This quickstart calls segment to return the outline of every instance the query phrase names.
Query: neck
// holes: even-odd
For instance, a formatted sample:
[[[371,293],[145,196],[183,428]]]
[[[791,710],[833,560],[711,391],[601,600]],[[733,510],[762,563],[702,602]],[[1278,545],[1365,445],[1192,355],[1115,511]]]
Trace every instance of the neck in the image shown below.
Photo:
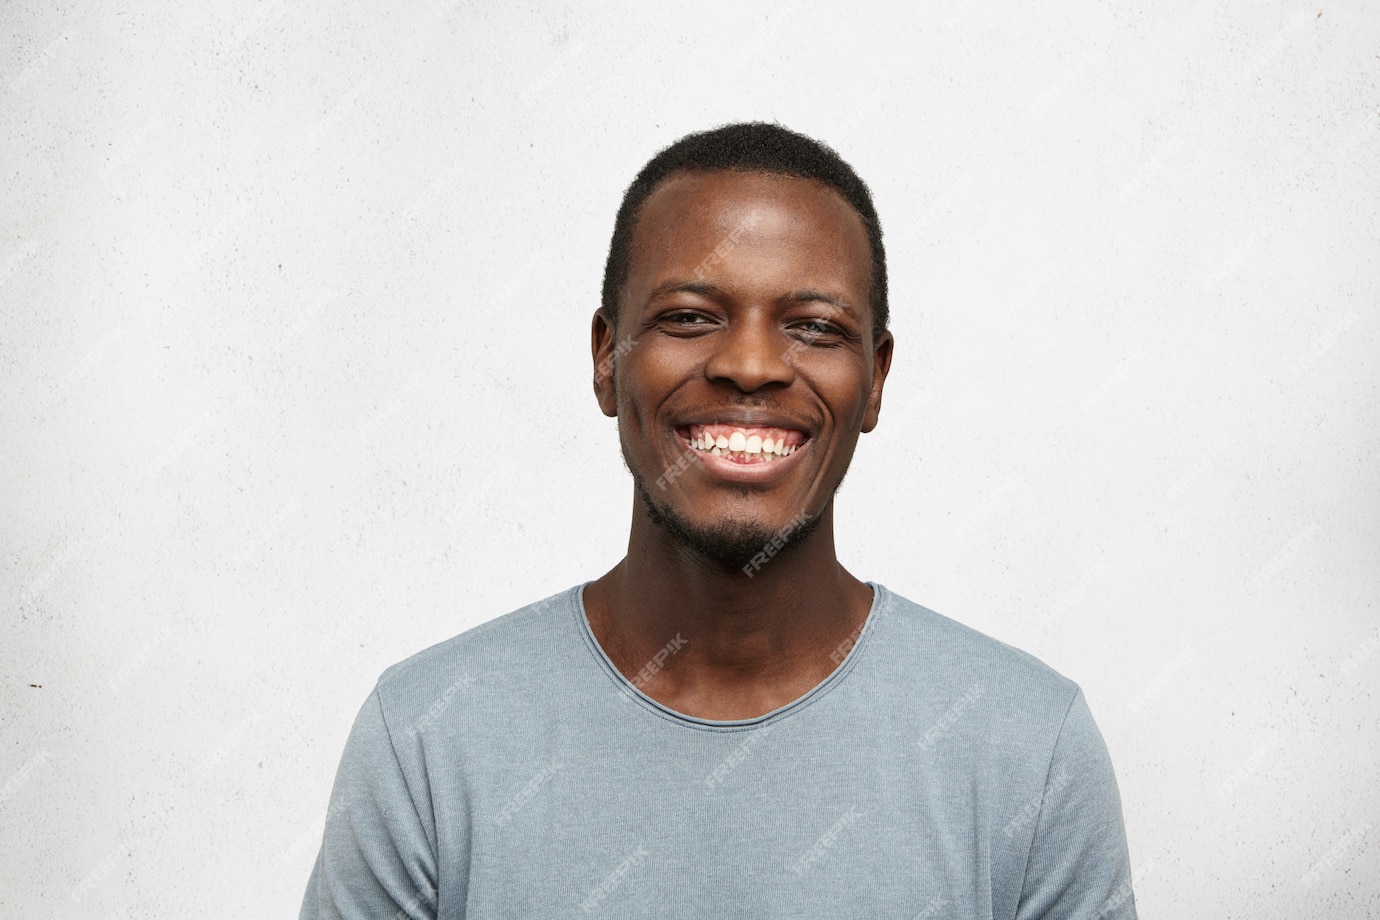
[[[818,525],[798,543],[739,565],[725,566],[688,549],[648,517],[639,500],[636,504],[627,557],[585,591],[585,600],[592,630],[614,665],[646,694],[679,711],[711,718],[748,718],[781,706],[805,693],[834,669],[861,628],[871,604],[871,590],[840,566],[834,550],[832,502],[823,510]]]

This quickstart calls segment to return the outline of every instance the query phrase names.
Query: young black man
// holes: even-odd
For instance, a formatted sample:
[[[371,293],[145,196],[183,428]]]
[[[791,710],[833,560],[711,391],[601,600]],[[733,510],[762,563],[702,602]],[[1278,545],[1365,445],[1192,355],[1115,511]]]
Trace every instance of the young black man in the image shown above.
[[[344,754],[302,917],[551,918],[1134,918],[1120,799],[1106,748],[1078,687],[1037,660],[845,571],[834,553],[833,502],[860,435],[876,427],[892,351],[881,228],[866,186],[831,148],[778,126],[749,123],[688,136],[655,156],[630,186],[618,213],[592,336],[595,393],[603,414],[614,418],[635,489],[627,555],[604,576],[470,630],[387,670],[360,712]]]

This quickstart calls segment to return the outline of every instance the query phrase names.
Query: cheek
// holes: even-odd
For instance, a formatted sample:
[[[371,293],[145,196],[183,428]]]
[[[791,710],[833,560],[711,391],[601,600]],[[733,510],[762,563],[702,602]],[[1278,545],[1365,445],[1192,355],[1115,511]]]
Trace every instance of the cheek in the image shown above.
[[[621,422],[624,426],[645,427],[651,422],[650,413],[655,401],[651,394],[659,392],[659,382],[654,373],[650,373],[645,361],[637,361],[629,354],[615,370],[614,379],[614,394]]]
[[[822,394],[835,416],[835,423],[856,428],[866,411],[871,387],[871,379],[866,368],[860,369],[856,362],[850,361],[836,365],[817,368],[811,375],[812,382],[818,392]]]

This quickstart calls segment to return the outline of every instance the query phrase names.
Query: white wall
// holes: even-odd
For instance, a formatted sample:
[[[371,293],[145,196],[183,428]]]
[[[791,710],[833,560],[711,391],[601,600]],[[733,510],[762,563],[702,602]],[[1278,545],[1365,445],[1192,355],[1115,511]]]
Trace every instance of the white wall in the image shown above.
[[[471,2],[302,4],[271,0],[194,13],[180,4],[5,5],[0,12],[0,482],[0,674],[0,913],[54,917],[294,916],[316,846],[334,767],[353,715],[382,668],[424,646],[607,569],[621,556],[631,498],[612,427],[589,394],[588,326],[618,195],[645,158],[682,133],[741,118],[775,119],[833,143],[872,185],[888,237],[897,347],[880,429],[865,440],[840,499],[840,547],[852,570],[1038,655],[1083,685],[1118,766],[1143,917],[1351,918],[1380,915],[1380,720],[1380,363],[1380,10],[1372,3],[962,3],[859,14],[828,4],[550,6],[515,13]]]

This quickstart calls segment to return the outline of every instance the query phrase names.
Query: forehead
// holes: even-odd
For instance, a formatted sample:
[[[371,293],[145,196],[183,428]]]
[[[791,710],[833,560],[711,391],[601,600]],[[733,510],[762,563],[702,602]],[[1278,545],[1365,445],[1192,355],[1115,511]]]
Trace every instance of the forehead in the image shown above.
[[[716,270],[727,272],[735,268],[787,275],[779,280],[805,284],[826,280],[867,291],[871,281],[870,244],[860,215],[837,190],[818,180],[753,171],[721,170],[674,173],[657,186],[644,202],[633,229],[630,249],[629,294],[640,279],[655,284],[667,280],[664,275],[690,274],[698,277]],[[804,274],[829,276],[817,279],[796,276]]]

